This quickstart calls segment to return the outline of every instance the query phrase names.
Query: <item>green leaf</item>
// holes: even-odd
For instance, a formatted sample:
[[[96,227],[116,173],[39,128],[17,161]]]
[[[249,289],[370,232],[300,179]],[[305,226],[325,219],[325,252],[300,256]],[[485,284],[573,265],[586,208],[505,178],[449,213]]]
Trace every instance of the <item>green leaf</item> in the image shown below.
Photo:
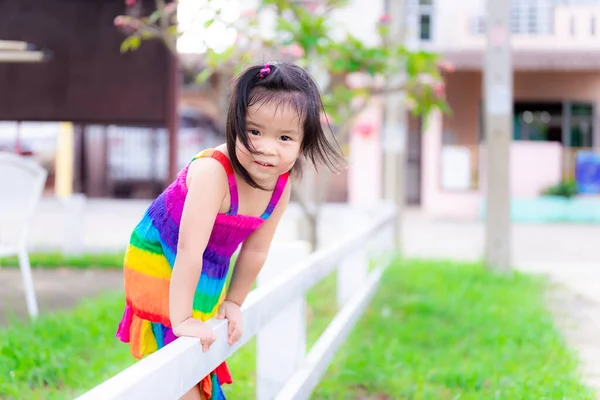
[[[205,82],[211,76],[213,72],[212,69],[208,68],[206,68],[200,72],[195,79],[196,83],[201,84]]]
[[[292,23],[292,22],[285,19],[281,17],[277,17],[277,29],[289,32],[291,33],[295,31],[295,27]]]
[[[153,24],[159,20],[161,16],[161,14],[160,10],[156,10],[149,16],[148,20],[148,24]]]
[[[120,52],[123,53],[127,52],[129,48],[129,42],[126,38],[121,44],[120,48]]]
[[[121,54],[122,53],[124,53],[130,50],[136,50],[141,44],[141,38],[138,36],[128,36],[122,43],[120,47]]]
[[[141,44],[141,38],[138,36],[132,36],[131,38],[130,49],[133,50],[137,50]]]

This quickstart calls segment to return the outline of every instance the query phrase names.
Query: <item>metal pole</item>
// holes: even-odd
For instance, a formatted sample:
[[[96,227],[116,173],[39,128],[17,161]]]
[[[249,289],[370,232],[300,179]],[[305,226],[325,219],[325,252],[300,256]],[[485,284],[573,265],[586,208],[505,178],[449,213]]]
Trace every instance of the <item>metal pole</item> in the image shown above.
[[[408,121],[405,106],[405,95],[403,91],[389,93],[386,97],[385,104],[384,139],[383,143],[384,159],[384,198],[394,202],[398,210],[395,225],[395,245],[398,252],[402,253],[402,219],[405,200],[405,153],[407,137],[407,125]],[[392,46],[402,44],[404,40],[405,28],[405,0],[389,0],[387,13],[390,18],[389,42]],[[393,87],[402,85],[404,81],[404,73],[401,66],[397,72],[388,78],[388,86]]]
[[[512,139],[513,87],[510,40],[510,2],[505,0],[487,0],[487,44],[485,54],[484,87],[485,105],[485,141],[487,157],[486,171],[487,179],[486,245],[485,256],[488,268],[504,272],[511,270],[510,175],[510,147]]]
[[[167,185],[176,178],[178,170],[178,121],[179,117],[178,113],[179,93],[180,80],[179,67],[179,59],[174,55],[168,54],[169,58],[169,72],[167,88],[167,99],[166,103],[167,109],[166,117],[168,137],[168,174]]]

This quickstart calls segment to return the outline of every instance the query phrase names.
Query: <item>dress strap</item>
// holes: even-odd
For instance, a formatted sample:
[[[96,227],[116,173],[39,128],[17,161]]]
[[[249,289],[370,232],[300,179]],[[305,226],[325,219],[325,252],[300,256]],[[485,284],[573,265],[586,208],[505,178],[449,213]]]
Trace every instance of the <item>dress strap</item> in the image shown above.
[[[281,175],[280,175],[278,179],[270,201],[265,211],[260,218],[264,219],[268,219],[277,205],[286,187],[287,183],[289,179],[289,172],[287,172]]]
[[[197,154],[192,160],[192,161],[199,158],[206,158],[204,157],[212,158],[220,162],[227,174],[231,201],[230,210],[227,214],[230,215],[236,215],[238,211],[238,206],[239,202],[238,197],[238,192],[233,168],[229,159],[225,154],[218,150],[214,149],[206,149]]]

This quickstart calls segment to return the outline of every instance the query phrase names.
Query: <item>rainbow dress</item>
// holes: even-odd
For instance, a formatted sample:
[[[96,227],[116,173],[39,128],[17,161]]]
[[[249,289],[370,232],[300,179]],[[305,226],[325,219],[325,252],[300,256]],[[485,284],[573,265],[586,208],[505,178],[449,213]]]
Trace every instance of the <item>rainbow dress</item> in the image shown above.
[[[176,256],[180,222],[187,191],[186,179],[189,163],[178,175],[176,180],[153,201],[132,233],[124,261],[124,282],[126,307],[116,335],[122,342],[129,343],[132,355],[139,359],[158,350],[176,339],[170,326],[169,309],[169,281]],[[193,158],[211,157],[220,162],[227,173],[231,200],[230,212],[218,214],[203,256],[202,272],[195,292],[193,306],[193,317],[206,322],[217,314],[219,306],[226,294],[225,280],[228,274],[232,256],[240,244],[270,216],[278,202],[288,181],[289,174],[285,173],[279,177],[268,206],[261,217],[238,215],[238,194],[234,172],[228,157],[218,150],[208,149]],[[203,396],[208,400],[225,399],[221,388],[222,383],[233,383],[225,362],[201,381]]]

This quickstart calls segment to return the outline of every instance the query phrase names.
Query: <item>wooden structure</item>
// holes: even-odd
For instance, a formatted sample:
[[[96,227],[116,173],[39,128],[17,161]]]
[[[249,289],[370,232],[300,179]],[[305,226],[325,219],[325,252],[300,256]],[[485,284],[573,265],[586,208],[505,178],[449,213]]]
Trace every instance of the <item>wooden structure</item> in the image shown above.
[[[125,13],[124,0],[4,0],[0,0],[0,39],[24,41],[51,52],[53,57],[45,63],[0,63],[0,120],[31,121],[69,121],[82,126],[89,124],[115,124],[160,127],[168,127],[170,132],[170,143],[174,143],[177,129],[176,94],[178,79],[176,62],[165,47],[157,41],[144,43],[137,51],[120,54],[120,44],[126,36],[113,25],[114,17]],[[146,0],[142,6],[143,13],[152,12],[154,1]],[[170,157],[174,163],[176,146],[171,146]]]

